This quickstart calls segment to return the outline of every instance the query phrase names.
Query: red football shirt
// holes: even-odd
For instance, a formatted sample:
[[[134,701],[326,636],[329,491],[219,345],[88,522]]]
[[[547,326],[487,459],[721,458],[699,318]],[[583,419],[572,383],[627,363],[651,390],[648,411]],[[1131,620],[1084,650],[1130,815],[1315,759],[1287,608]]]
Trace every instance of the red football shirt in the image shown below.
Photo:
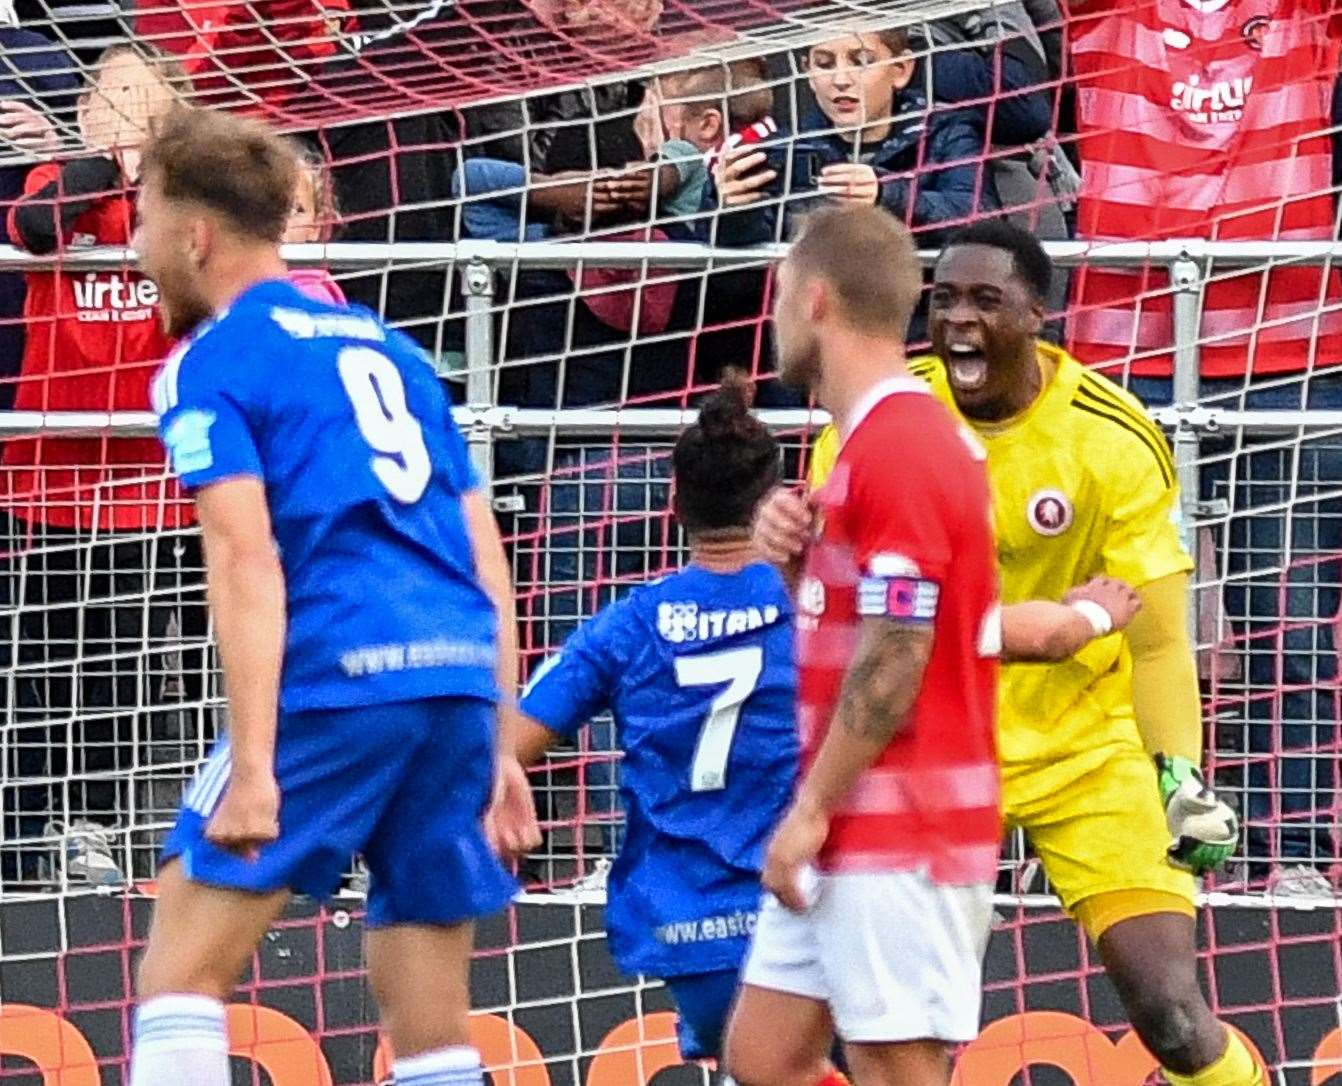
[[[160,323],[156,285],[134,271],[55,271],[29,272],[25,307],[26,345],[14,406],[19,411],[150,411],[149,384],[171,344]],[[178,527],[191,522],[191,508],[167,473],[158,438],[48,437],[10,440],[4,447],[0,502],[21,519],[63,527],[133,530]],[[74,221],[63,246],[126,245],[131,233],[133,206],[128,194],[107,194]],[[25,182],[25,194],[35,193],[60,177],[58,164],[36,166]],[[11,213],[10,234],[17,236]]]
[[[221,0],[217,2],[167,4],[162,0],[136,0],[135,36],[179,56],[197,91],[207,105],[255,111],[258,102],[280,104],[317,74],[322,63],[337,52],[336,33],[327,22],[344,22],[349,15],[350,0]]]
[[[932,652],[908,721],[835,814],[819,863],[823,871],[890,871],[926,868],[934,881],[953,885],[993,880],[1000,835],[1000,787],[994,738],[1000,622],[997,573],[984,452],[916,378],[884,381],[859,408],[830,478],[815,496],[821,521],[798,593],[799,721],[808,768],[831,723],[864,619],[879,616],[933,627]]]
[[[1075,81],[1082,183],[1077,211],[1079,235],[1088,239],[1141,240],[1185,238],[1329,241],[1336,234],[1331,110],[1338,63],[1339,17],[1332,0],[1232,0],[1202,4],[1187,0],[1093,2],[1067,25]],[[1342,280],[1335,271],[1283,262],[1269,269],[1258,264],[1243,271],[1217,264],[1202,301],[1200,370],[1203,378],[1297,372],[1342,358]],[[1164,269],[1130,270],[1090,266],[1073,272],[1074,311],[1069,320],[1073,354],[1087,363],[1130,361],[1133,375],[1169,376],[1172,366],[1173,306]]]

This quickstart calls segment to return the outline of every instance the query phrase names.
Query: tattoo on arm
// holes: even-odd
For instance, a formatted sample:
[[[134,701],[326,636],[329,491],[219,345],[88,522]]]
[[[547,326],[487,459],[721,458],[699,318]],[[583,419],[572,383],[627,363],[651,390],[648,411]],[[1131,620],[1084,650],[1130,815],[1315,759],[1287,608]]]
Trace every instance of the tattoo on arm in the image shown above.
[[[933,637],[932,625],[895,622],[886,618],[869,618],[864,620],[858,649],[843,682],[838,711],[838,722],[857,737],[873,742],[888,743],[902,728],[919,691],[924,671],[931,653]]]

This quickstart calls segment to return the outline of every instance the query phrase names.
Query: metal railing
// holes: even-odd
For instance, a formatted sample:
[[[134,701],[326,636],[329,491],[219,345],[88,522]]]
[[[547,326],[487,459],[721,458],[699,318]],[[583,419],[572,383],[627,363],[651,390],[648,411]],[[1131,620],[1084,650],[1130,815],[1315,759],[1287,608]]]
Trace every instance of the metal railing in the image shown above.
[[[494,321],[495,273],[513,269],[575,269],[583,267],[708,273],[735,268],[764,266],[786,255],[786,244],[733,249],[674,242],[554,241],[515,243],[470,240],[453,243],[334,243],[285,246],[285,257],[291,264],[354,271],[458,269],[464,303],[466,404],[455,411],[481,475],[491,479],[493,436],[539,434],[558,428],[573,433],[674,433],[695,417],[693,412],[638,408],[601,410],[517,408],[495,402],[492,374],[497,362]],[[1197,459],[1200,436],[1228,430],[1259,434],[1304,429],[1342,428],[1342,411],[1284,410],[1240,410],[1199,405],[1201,295],[1214,267],[1342,265],[1342,242],[1216,241],[1181,239],[1152,242],[1051,241],[1042,244],[1057,267],[1136,268],[1163,265],[1168,269],[1173,313],[1173,338],[1167,349],[1173,356],[1172,405],[1151,412],[1170,433],[1187,524],[1202,511],[1198,496]],[[153,433],[155,421],[149,412],[10,412],[0,412],[0,438],[33,433],[112,433],[128,435]],[[136,262],[133,249],[111,247],[40,256],[0,245],[0,270],[118,270]],[[762,410],[759,415],[774,427],[797,430],[826,420],[823,412]],[[925,267],[936,261],[936,251],[919,252]]]

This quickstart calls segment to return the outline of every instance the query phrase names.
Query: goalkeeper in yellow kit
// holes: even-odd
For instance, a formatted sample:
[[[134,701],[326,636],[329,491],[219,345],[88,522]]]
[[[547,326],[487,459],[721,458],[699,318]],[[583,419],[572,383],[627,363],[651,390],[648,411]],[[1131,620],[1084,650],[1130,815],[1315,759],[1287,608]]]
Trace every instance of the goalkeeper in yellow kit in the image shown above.
[[[1097,574],[1120,578],[1137,588],[1143,607],[1126,632],[1096,640],[1060,664],[1008,664],[1002,671],[998,726],[1007,822],[1026,831],[1064,905],[1093,938],[1135,1028],[1174,1086],[1265,1086],[1261,1071],[1240,1039],[1216,1021],[1199,988],[1195,958],[1194,877],[1226,860],[1238,839],[1236,816],[1205,786],[1199,772],[1202,732],[1198,683],[1185,620],[1191,560],[1178,537],[1178,489],[1168,444],[1136,399],[1039,338],[1052,267],[1034,236],[1003,222],[972,225],[946,247],[936,269],[928,316],[935,353],[908,364],[969,425],[987,449],[1004,604],[1060,597]],[[766,556],[781,562],[803,545],[809,526],[795,495],[779,491],[761,510],[755,540]],[[810,477],[813,487],[826,477],[839,450],[839,434],[828,427],[813,448]]]

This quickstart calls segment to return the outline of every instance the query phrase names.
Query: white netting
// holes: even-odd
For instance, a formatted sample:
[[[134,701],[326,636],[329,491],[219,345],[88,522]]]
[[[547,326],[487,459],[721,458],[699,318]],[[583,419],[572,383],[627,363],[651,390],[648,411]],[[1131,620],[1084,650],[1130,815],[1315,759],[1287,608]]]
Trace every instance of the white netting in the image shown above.
[[[189,69],[170,89],[208,107],[248,109],[295,133],[327,166],[335,199],[319,205],[304,261],[329,264],[344,289],[420,339],[469,411],[473,450],[489,466],[518,584],[523,652],[532,664],[622,588],[677,564],[684,552],[668,513],[669,447],[680,421],[648,412],[689,407],[732,364],[758,377],[761,406],[782,411],[799,405],[770,375],[768,252],[742,254],[739,244],[784,237],[786,212],[740,231],[711,200],[672,202],[694,173],[658,156],[667,137],[686,132],[680,106],[730,108],[742,85],[764,89],[781,135],[769,151],[786,178],[769,206],[800,208],[813,199],[814,172],[848,124],[817,116],[817,69],[803,47],[855,29],[907,23],[913,56],[904,158],[863,147],[899,208],[931,248],[955,225],[1006,208],[1048,240],[1075,234],[1077,169],[1123,131],[1088,114],[1095,87],[1122,75],[1122,63],[1075,71],[1080,24],[1050,5],[789,0],[389,3],[374,0],[63,6],[18,2],[18,26],[0,26],[0,202],[14,204],[35,167],[48,166],[49,207],[70,198],[65,163],[103,156],[88,136],[140,124],[162,69],[101,85],[102,129],[76,106],[107,43],[155,40]],[[220,723],[221,700],[202,599],[200,545],[154,446],[106,429],[72,440],[56,412],[143,412],[143,384],[161,348],[148,332],[155,299],[116,255],[85,265],[84,243],[124,244],[125,223],[68,222],[50,263],[0,269],[0,408],[9,436],[1,473],[0,655],[5,674],[0,901],[0,1051],[28,1054],[0,1064],[0,1080],[31,1081],[34,1063],[81,1083],[121,1081],[133,950],[144,937],[144,900],[89,891],[83,879],[151,881],[155,845]],[[1338,798],[1337,622],[1342,591],[1342,382],[1327,372],[1337,292],[1329,275],[1293,280],[1294,310],[1275,309],[1282,271],[1300,271],[1299,247],[1193,262],[1191,292],[1169,289],[1177,245],[1154,254],[1110,249],[1060,276],[1051,331],[1077,339],[1077,317],[1121,302],[1142,318],[1118,327],[1120,375],[1154,406],[1176,401],[1187,518],[1198,553],[1198,610],[1212,771],[1246,818],[1245,844],[1204,915],[1212,1006],[1250,1034],[1290,1086],[1323,1086],[1336,1055]],[[551,893],[594,884],[620,833],[611,730],[598,721],[575,751],[557,751],[536,775],[548,836],[522,873],[541,895],[486,932],[475,974],[477,1004],[524,1031],[481,1040],[521,1086],[642,1081],[656,1064],[665,994],[614,971],[603,950],[597,911]],[[1131,1045],[1097,1058],[1083,1018],[1116,1039],[1125,1027],[1088,950],[1039,893],[1046,889],[1021,841],[1003,853],[1003,922],[989,957],[987,1016],[1008,1031],[1006,1063],[961,1064],[1004,1086],[1026,1058],[1066,1065],[1077,1086],[1136,1086],[1146,1072]],[[272,1083],[370,1080],[375,1042],[357,942],[358,876],[349,879],[348,915],[299,908],[264,946],[243,1000],[298,1021],[318,1045],[266,1070]],[[1267,166],[1251,229],[1204,217],[1134,227],[1136,241],[1187,236],[1330,241],[1334,222],[1301,224],[1296,203],[1318,189],[1275,189]],[[1246,356],[1284,360],[1301,337],[1311,346],[1281,372],[1172,388],[1159,365],[1174,344],[1219,367],[1247,336]],[[1184,115],[1243,109],[1244,84],[1178,96]],[[259,1059],[276,1020],[256,1012],[233,1029],[241,1050]],[[782,418],[790,476],[799,478],[809,426],[797,413]],[[1313,126],[1283,135],[1319,158],[1327,105]],[[41,216],[7,224],[13,242],[40,249]],[[1239,284],[1237,327],[1203,281]],[[613,1029],[612,1050],[635,1047],[643,1065],[594,1058]],[[130,189],[123,153],[95,191]],[[1330,80],[1337,59],[1321,44],[1309,81]],[[1304,31],[1324,17],[1302,5],[1289,14]],[[652,73],[688,72],[701,81],[648,83]],[[1264,908],[1267,885],[1302,895]],[[1138,275],[1104,283],[1110,261]],[[82,1042],[34,1008],[58,1011]],[[666,109],[641,108],[654,85]]]

